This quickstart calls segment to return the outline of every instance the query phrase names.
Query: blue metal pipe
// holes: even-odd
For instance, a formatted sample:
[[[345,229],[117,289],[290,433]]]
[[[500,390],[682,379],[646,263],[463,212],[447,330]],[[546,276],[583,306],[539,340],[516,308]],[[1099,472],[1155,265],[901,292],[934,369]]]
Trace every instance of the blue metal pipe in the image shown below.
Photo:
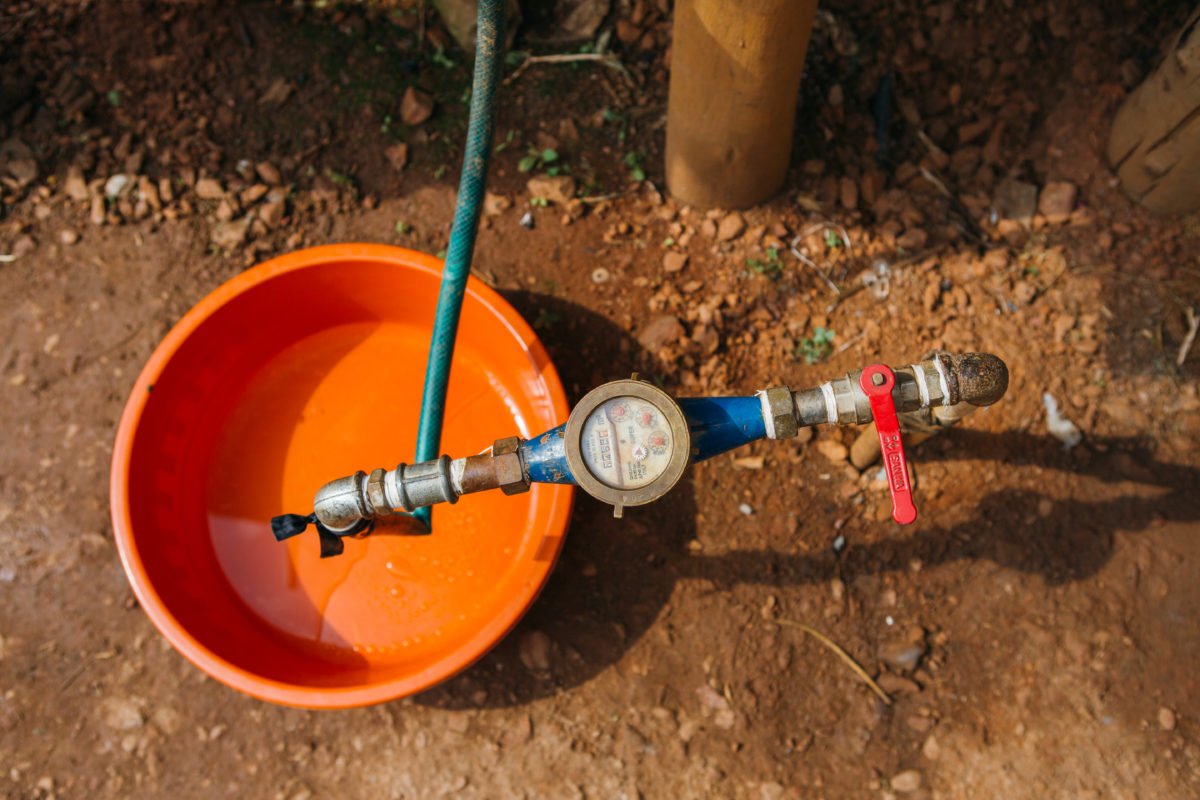
[[[678,403],[688,421],[693,451],[691,462],[699,462],[765,437],[766,431],[760,399],[756,397],[702,397],[678,399]],[[565,423],[525,442],[520,450],[525,467],[531,481],[537,483],[576,483],[565,456]]]

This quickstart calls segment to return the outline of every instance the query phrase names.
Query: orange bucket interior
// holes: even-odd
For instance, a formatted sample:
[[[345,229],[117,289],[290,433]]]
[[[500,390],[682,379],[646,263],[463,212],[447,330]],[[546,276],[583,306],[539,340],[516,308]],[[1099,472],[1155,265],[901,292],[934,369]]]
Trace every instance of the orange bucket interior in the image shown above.
[[[336,245],[291,253],[254,268],[226,283],[194,308],[161,343],[138,379],[119,426],[110,481],[115,538],[134,591],[156,626],[189,660],[220,681],[265,700],[310,707],[343,707],[385,701],[427,688],[469,665],[503,637],[537,596],[562,546],[573,487],[535,484],[528,494],[479,493],[434,509],[432,536],[399,535],[405,525],[381,525],[369,539],[346,539],[345,554],[321,561],[314,531],[279,544],[268,523],[276,513],[310,513],[315,490],[335,477],[412,460],[442,262],[412,251],[376,245]],[[503,435],[533,436],[565,420],[568,408],[558,376],[532,330],[499,295],[472,277],[467,287],[447,395],[442,451],[456,457],[478,453]]]

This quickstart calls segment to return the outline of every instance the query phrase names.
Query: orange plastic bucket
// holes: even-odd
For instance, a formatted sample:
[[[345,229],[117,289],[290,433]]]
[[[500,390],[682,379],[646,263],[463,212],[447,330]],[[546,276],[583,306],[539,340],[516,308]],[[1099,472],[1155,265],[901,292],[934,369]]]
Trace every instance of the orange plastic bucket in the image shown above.
[[[187,314],[159,345],[135,385],[119,425],[111,474],[111,506],[117,545],[134,592],[156,626],[192,663],[227,685],[268,701],[308,707],[346,707],[386,701],[428,688],[466,667],[500,640],[526,610],[546,580],[563,543],[572,497],[570,486],[535,485],[529,493],[510,497],[497,492],[464,496],[456,505],[435,508],[432,536],[379,535],[346,541],[345,554],[322,561],[312,534],[277,543],[268,520],[281,512],[309,512],[315,491],[331,478],[411,460],[442,264],[435,258],[398,248],[356,244],[322,247],[288,254],[247,271],[217,289]],[[568,409],[559,378],[532,330],[498,294],[472,278],[467,287],[448,390],[442,450],[457,457],[479,452],[504,435],[530,437],[565,420]]]

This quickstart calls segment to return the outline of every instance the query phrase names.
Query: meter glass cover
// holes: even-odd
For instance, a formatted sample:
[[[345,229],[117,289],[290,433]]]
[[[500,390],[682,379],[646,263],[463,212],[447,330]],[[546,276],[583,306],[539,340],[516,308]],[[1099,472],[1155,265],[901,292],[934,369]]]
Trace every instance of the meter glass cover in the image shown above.
[[[584,462],[593,476],[606,485],[618,489],[635,489],[645,486],[661,476],[670,463],[673,445],[669,428],[664,421],[662,412],[647,400],[630,396],[619,396],[606,401],[594,410],[584,422],[581,439],[581,451]]]

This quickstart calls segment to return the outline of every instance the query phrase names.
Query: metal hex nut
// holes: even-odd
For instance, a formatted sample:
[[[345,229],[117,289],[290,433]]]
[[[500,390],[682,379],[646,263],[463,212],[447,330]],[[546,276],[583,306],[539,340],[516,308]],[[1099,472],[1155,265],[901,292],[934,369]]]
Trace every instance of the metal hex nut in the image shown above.
[[[390,515],[394,512],[387,500],[384,485],[386,471],[381,468],[372,471],[366,480],[365,492],[370,512],[376,515]]]
[[[766,404],[773,421],[774,438],[779,439],[792,438],[798,435],[798,429],[792,393],[788,387],[783,386],[766,389]]]
[[[514,436],[498,440],[494,443],[492,451],[493,465],[500,489],[505,495],[512,495],[527,492],[530,488],[530,483],[525,474],[520,460],[519,449],[521,442],[519,437]]]

